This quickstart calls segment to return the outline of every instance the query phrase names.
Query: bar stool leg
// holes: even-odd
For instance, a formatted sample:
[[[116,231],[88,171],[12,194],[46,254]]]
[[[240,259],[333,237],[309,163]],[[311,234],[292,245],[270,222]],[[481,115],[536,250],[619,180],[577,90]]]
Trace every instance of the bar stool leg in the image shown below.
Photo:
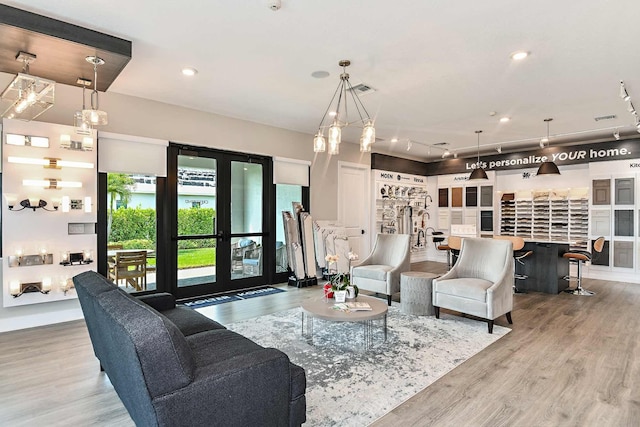
[[[578,259],[577,276],[577,286],[575,290],[567,290],[574,295],[590,296],[595,295],[595,292],[584,289],[581,285],[582,275],[582,267],[583,261],[579,260]]]

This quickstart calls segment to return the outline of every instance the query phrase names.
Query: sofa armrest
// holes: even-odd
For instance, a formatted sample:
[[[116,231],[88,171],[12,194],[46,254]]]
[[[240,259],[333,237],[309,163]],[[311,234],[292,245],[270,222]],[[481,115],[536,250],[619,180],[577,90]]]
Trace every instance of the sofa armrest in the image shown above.
[[[268,348],[239,355],[197,368],[196,377],[192,383],[185,387],[155,398],[153,402],[160,425],[182,425],[187,418],[191,425],[219,425],[233,420],[233,425],[288,425],[289,411],[289,404],[291,400],[291,384],[290,363],[288,357],[279,350]]]
[[[161,312],[167,310],[172,309],[176,307],[175,298],[172,294],[163,292],[161,293],[157,293],[146,295],[137,296],[136,298],[142,302],[150,306],[156,310]]]

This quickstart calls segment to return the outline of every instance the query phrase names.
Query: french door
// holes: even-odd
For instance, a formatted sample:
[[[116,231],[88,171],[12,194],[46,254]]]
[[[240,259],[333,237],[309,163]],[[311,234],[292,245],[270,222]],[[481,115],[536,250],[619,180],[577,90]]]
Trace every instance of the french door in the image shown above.
[[[168,219],[171,231],[169,258],[169,271],[176,275],[174,294],[180,299],[246,288],[267,283],[270,264],[273,260],[272,239],[268,232],[269,216],[269,191],[272,172],[270,158],[197,147],[171,144],[169,148],[168,171]]]

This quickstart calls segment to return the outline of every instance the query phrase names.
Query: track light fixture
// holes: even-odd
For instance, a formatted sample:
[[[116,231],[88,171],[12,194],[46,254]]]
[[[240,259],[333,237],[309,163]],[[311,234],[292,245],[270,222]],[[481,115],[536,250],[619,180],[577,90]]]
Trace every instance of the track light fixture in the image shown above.
[[[545,161],[539,167],[536,175],[560,175],[560,172],[556,164],[552,161]],[[546,122],[547,128],[547,134],[546,139],[548,143],[550,138],[549,133],[549,125],[553,118],[548,118],[543,120]],[[541,142],[542,144],[542,139]]]
[[[500,146],[499,145],[496,149],[496,150],[500,155],[502,152],[502,147]]]
[[[624,82],[621,79],[620,84],[620,97],[625,101],[629,101],[630,99],[630,97],[626,89]]]
[[[407,146],[406,150],[409,151],[410,151],[411,147],[412,147],[412,143],[411,140],[407,140]]]
[[[613,134],[613,135],[616,140],[620,140],[620,133],[618,129],[616,129]]]

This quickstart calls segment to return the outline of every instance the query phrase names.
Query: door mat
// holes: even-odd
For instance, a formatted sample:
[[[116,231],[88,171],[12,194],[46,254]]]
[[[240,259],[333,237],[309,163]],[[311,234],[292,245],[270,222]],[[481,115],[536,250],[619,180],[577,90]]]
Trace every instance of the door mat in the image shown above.
[[[285,290],[266,286],[268,287],[245,290],[229,294],[212,296],[205,298],[201,298],[182,303],[184,305],[191,308],[198,308],[230,302],[253,298],[268,295],[284,292],[286,292]]]

